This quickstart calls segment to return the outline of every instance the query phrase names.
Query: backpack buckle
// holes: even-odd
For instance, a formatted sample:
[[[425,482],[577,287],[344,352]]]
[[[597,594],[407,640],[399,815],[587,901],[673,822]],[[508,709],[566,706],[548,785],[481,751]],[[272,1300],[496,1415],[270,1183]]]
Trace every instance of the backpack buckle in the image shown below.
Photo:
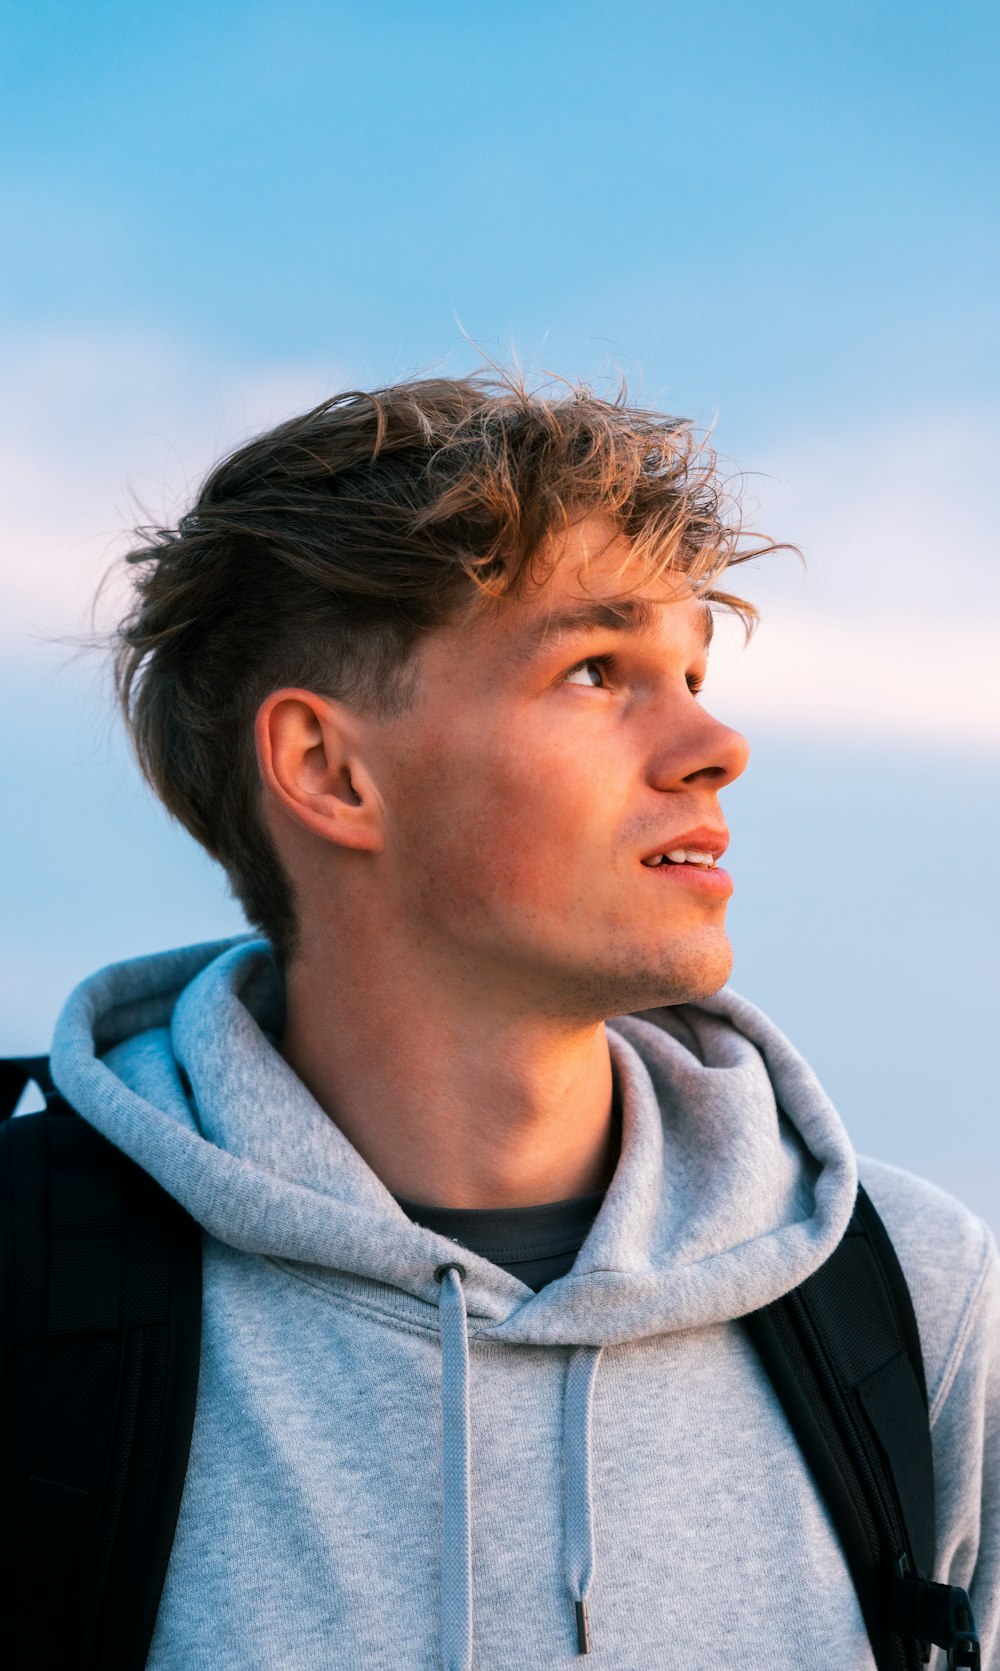
[[[907,1555],[903,1552],[896,1561],[896,1630],[902,1635],[919,1641],[924,1664],[929,1660],[931,1642],[947,1651],[947,1670],[981,1671],[980,1645],[970,1600],[966,1591],[961,1586],[932,1583],[915,1573]]]
[[[980,1671],[981,1662],[979,1641],[968,1595],[965,1590],[957,1586],[948,1586],[949,1627],[952,1639],[946,1644],[948,1651],[947,1665],[949,1671],[955,1671],[959,1667],[968,1667]]]

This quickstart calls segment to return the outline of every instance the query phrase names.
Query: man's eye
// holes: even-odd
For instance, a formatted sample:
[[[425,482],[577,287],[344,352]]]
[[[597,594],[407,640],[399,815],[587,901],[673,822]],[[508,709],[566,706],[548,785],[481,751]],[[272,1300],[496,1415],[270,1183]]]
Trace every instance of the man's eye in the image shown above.
[[[586,674],[589,669],[596,667],[601,669],[602,684],[607,684],[614,666],[614,655],[607,654],[600,656],[587,658],[578,663],[564,675],[564,682],[575,682],[575,675],[582,673]],[[601,686],[591,686],[591,688],[601,688]]]
[[[614,682],[617,664],[616,657],[612,652],[602,655],[585,658],[573,666],[562,678],[565,683],[586,683],[589,688],[606,688]],[[687,686],[691,694],[696,697],[701,694],[705,681],[705,675],[692,673],[686,676]],[[600,685],[590,680],[589,673],[592,668],[600,669]],[[577,675],[584,675],[579,681]]]

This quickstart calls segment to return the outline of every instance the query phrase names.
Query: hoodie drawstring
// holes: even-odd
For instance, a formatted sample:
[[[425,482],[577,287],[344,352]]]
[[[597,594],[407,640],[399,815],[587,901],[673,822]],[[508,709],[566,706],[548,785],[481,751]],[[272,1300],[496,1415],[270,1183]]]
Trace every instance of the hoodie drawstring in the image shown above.
[[[472,1580],[470,1468],[471,1458],[468,1329],[463,1283],[466,1272],[461,1265],[451,1264],[439,1267],[434,1275],[440,1284],[440,1317],[442,1369],[442,1651],[444,1671],[472,1671]]]
[[[567,1369],[563,1411],[564,1543],[565,1576],[575,1608],[579,1654],[588,1654],[590,1650],[587,1598],[594,1572],[595,1552],[592,1489],[592,1412],[595,1380],[602,1348],[585,1347],[574,1350]]]
[[[472,1671],[471,1435],[469,1353],[466,1304],[462,1283],[467,1272],[460,1264],[452,1263],[438,1267],[434,1274],[440,1285],[439,1307],[442,1366],[442,1656],[444,1671]],[[595,1565],[592,1488],[592,1416],[594,1385],[603,1348],[585,1347],[574,1350],[567,1369],[563,1413],[563,1501],[565,1578],[575,1607],[578,1654],[590,1654],[587,1600]]]

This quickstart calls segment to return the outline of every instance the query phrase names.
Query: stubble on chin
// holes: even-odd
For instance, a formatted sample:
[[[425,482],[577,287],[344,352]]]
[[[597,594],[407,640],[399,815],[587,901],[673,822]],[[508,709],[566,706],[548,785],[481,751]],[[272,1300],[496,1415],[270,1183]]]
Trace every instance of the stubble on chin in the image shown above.
[[[641,1011],[699,1001],[717,993],[730,977],[733,960],[732,948],[724,934],[711,946],[702,944],[676,946],[664,956],[644,964],[639,958],[625,959],[617,966],[593,963],[574,980],[567,983],[553,1005],[553,1016],[558,1013],[561,1019],[575,1018],[582,1022],[594,1022]]]

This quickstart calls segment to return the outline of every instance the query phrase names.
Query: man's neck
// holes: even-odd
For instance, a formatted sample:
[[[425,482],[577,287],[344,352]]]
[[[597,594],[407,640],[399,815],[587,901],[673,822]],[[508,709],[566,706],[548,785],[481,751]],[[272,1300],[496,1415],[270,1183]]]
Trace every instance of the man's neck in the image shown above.
[[[501,1016],[473,1003],[450,1012],[427,996],[430,983],[394,979],[388,991],[379,981],[338,979],[332,970],[302,959],[287,971],[287,1024],[281,1047],[284,1058],[393,1195],[430,1205],[473,1208],[526,1206],[587,1194],[607,1186],[617,1160],[617,1134],[612,1119],[612,1074],[604,1024],[575,1028],[523,1016]]]

